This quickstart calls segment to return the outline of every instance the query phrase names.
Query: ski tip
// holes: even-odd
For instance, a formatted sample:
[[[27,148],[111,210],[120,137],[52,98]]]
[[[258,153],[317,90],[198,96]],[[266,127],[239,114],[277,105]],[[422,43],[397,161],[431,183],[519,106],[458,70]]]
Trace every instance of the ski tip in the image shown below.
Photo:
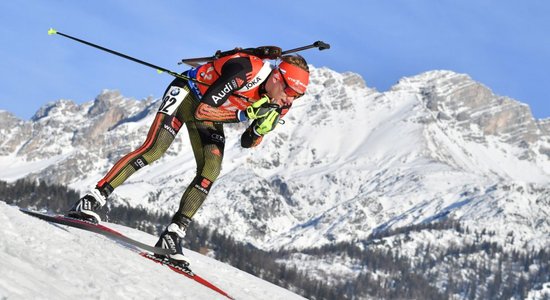
[[[55,29],[51,28],[48,30],[48,35],[52,35],[57,34],[57,31]]]

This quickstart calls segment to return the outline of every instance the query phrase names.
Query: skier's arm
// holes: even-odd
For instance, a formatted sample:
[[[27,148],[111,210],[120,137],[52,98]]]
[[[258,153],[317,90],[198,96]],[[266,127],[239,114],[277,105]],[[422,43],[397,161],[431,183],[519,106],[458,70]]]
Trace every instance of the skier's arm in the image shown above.
[[[234,123],[240,121],[235,113],[219,108],[229,97],[233,92],[241,88],[246,82],[246,74],[252,70],[252,66],[249,59],[244,57],[232,59],[226,62],[222,68],[221,75],[207,90],[203,96],[195,112],[195,119],[202,121],[211,121],[229,123]]]
[[[255,132],[254,129],[256,121],[254,121],[245,131],[242,135],[241,138],[241,146],[244,148],[250,148],[255,147],[260,144],[263,138],[263,135],[260,135]]]
[[[261,118],[253,121],[249,127],[244,132],[241,137],[241,146],[244,148],[248,148],[255,147],[260,144],[262,140],[264,135],[270,132],[274,129],[278,122],[280,117],[278,111],[272,111],[267,117]]]

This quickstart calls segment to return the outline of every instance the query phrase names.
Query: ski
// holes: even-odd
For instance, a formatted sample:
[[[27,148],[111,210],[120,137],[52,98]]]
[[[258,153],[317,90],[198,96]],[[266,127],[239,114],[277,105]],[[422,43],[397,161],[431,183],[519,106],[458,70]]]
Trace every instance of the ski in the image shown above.
[[[21,208],[20,211],[24,213],[51,223],[64,225],[100,234],[116,241],[122,242],[125,247],[137,253],[141,256],[147,259],[168,267],[171,270],[188,278],[189,278],[229,299],[234,299],[225,292],[192,271],[189,267],[176,265],[167,260],[156,257],[153,253],[165,255],[172,253],[167,249],[165,249],[151,246],[130,238],[119,232],[104,225],[60,215],[52,215]]]
[[[151,254],[143,251],[140,255],[155,262],[166,266],[173,271],[180,274],[192,279],[201,284],[209,288],[230,299],[234,299],[229,295],[225,292],[203,278],[196,274],[187,267],[176,265],[167,260],[156,257]]]
[[[60,215],[52,215],[38,212],[26,209],[20,208],[22,212],[46,221],[64,225],[89,231],[100,234],[118,241],[131,245],[156,254],[166,255],[171,254],[170,250],[151,246],[130,238],[117,231],[103,225],[83,220]]]

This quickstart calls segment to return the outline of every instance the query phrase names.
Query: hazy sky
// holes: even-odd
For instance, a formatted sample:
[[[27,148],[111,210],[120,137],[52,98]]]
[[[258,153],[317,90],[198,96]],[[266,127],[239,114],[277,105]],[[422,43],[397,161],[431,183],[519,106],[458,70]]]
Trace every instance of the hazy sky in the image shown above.
[[[30,0],[25,1],[0,1],[0,108],[28,120],[43,104],[60,99],[69,99],[79,103],[92,100],[104,89],[117,89],[125,96],[141,99],[151,96],[160,97],[171,78],[146,67],[58,36],[47,36],[49,27],[179,72],[187,68],[176,64],[182,58],[211,55],[218,50],[276,44],[284,49],[299,47],[322,39],[333,47],[325,51],[310,50],[301,52],[314,67],[324,66],[339,72],[351,71],[361,74],[369,86],[384,92],[402,77],[436,69],[445,69],[467,74],[499,94],[529,104],[536,118],[550,117],[550,1],[470,0],[288,1],[192,1],[96,0],[92,1]]]

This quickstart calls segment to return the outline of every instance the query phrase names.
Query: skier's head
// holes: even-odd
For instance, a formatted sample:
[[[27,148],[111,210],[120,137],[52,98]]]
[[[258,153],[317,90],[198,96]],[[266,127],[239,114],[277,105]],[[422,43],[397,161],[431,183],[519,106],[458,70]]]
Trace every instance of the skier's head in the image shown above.
[[[283,80],[285,84],[285,91],[287,95],[297,98],[305,94],[307,86],[309,82],[309,69],[307,63],[304,58],[296,54],[297,55],[291,55],[283,56],[279,65],[277,69],[282,75]]]
[[[273,69],[267,80],[266,86],[266,90],[270,98],[271,98],[281,105],[289,105],[296,99],[302,96],[306,91],[307,86],[309,82],[309,69],[307,63],[304,58],[298,55],[287,55],[282,57],[279,65]]]

